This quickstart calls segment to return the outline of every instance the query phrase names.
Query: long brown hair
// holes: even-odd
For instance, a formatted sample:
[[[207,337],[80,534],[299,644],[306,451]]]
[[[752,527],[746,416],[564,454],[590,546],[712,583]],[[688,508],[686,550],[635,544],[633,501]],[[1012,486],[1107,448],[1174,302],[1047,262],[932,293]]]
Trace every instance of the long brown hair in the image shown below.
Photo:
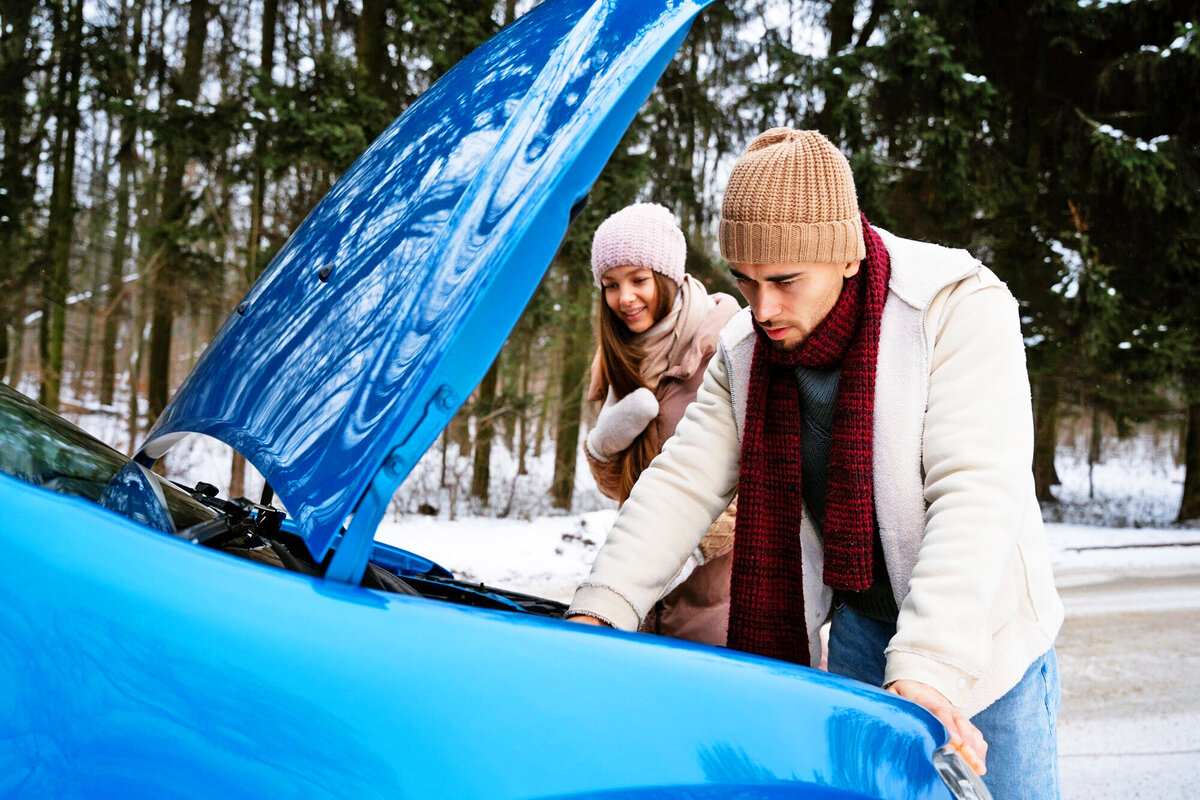
[[[644,386],[657,394],[657,378],[651,386],[642,376],[640,370],[643,352],[633,341],[634,335],[608,306],[602,288],[600,294],[599,329],[600,333],[599,390],[602,400],[611,386],[615,397],[619,399]],[[619,468],[618,502],[622,503],[626,500],[636,480],[661,449],[657,424],[653,421],[633,442],[614,459]],[[651,314],[655,324],[663,318],[673,303],[679,286],[658,272],[652,271],[656,292]]]

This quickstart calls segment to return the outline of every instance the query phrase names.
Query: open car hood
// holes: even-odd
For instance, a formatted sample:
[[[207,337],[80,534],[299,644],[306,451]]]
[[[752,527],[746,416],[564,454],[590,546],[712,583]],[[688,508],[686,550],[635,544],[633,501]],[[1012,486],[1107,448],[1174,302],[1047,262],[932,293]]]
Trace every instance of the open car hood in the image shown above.
[[[481,379],[544,274],[567,228],[570,211],[585,195],[681,42],[693,18],[711,0],[547,0],[478,48],[413,103],[363,154],[312,211],[224,325],[155,425],[138,459],[154,461],[186,433],[204,433],[233,446],[262,472],[295,521],[315,558],[322,559],[339,533],[357,531],[369,540],[393,492]],[[365,562],[368,546],[359,541],[357,561]]]

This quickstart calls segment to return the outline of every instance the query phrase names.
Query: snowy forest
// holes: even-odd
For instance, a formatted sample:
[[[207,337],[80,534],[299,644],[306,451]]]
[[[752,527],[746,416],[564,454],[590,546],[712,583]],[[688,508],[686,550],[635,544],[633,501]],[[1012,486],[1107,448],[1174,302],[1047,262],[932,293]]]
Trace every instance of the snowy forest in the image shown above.
[[[755,133],[778,124],[821,130],[850,157],[863,209],[873,223],[907,236],[969,249],[1007,282],[1021,303],[1037,430],[1034,470],[1041,500],[1056,503],[1056,449],[1081,442],[1089,467],[1138,430],[1160,438],[1183,477],[1181,500],[1169,523],[1200,519],[1200,2],[1177,0],[956,0],[729,0],[706,9],[614,154],[528,308],[481,384],[428,457],[434,479],[408,491],[403,502],[432,514],[457,492],[482,513],[507,514],[513,499],[495,496],[496,470],[524,476],[535,458],[550,464],[540,491],[554,508],[573,508],[581,433],[595,413],[582,400],[595,340],[596,295],[588,262],[591,234],[607,215],[638,198],[663,203],[674,211],[689,241],[689,271],[715,290],[737,293],[716,252],[715,220],[728,167]],[[224,319],[317,201],[391,120],[474,47],[537,3],[519,0],[2,0],[0,21],[0,379],[92,429],[123,451],[136,446]],[[232,452],[223,457],[231,496],[249,492],[247,465]]]

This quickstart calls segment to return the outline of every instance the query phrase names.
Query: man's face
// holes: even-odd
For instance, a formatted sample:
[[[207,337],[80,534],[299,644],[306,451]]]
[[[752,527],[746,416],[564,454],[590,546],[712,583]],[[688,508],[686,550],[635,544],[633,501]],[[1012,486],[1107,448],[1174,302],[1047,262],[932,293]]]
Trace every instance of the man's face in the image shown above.
[[[755,323],[762,328],[777,349],[790,350],[800,345],[835,306],[845,279],[853,276],[859,271],[860,261],[846,263],[778,263],[766,264],[734,263],[730,271],[744,297],[750,305]]]

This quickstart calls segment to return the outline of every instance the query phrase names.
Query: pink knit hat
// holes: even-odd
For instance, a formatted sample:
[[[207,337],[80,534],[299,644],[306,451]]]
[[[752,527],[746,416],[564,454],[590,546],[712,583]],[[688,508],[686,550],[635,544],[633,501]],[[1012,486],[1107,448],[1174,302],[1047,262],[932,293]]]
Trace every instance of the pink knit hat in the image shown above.
[[[600,286],[601,276],[610,269],[621,266],[640,266],[656,271],[678,284],[684,281],[686,253],[685,239],[671,212],[661,205],[652,203],[636,203],[618,211],[603,222],[596,231],[592,242],[591,261],[596,287]]]

